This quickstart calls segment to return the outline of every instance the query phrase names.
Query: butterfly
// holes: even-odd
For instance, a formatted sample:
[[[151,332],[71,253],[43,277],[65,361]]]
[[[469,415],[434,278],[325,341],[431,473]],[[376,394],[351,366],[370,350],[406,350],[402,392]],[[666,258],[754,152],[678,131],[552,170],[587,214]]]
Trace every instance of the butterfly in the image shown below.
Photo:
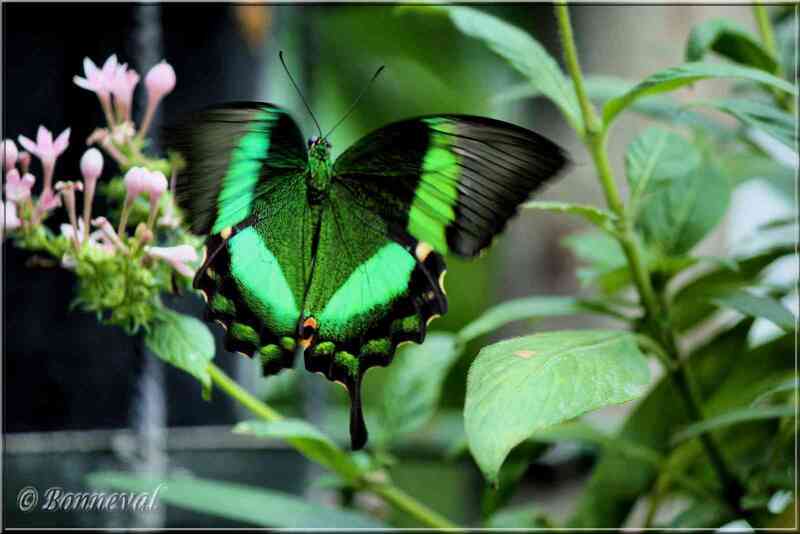
[[[564,168],[568,158],[559,146],[537,133],[512,124],[478,116],[443,114],[401,120],[369,133],[333,161],[327,135],[305,140],[297,124],[285,110],[268,103],[242,102],[207,108],[172,130],[169,143],[184,156],[187,166],[177,177],[177,199],[194,233],[207,236],[205,258],[193,282],[207,299],[207,318],[225,326],[225,349],[260,358],[266,376],[292,367],[296,354],[303,354],[306,369],[343,384],[349,392],[351,446],[356,451],[368,441],[360,399],[361,379],[370,366],[388,366],[400,342],[423,342],[429,321],[448,310],[444,286],[445,254],[472,258],[488,247],[529,195]]]

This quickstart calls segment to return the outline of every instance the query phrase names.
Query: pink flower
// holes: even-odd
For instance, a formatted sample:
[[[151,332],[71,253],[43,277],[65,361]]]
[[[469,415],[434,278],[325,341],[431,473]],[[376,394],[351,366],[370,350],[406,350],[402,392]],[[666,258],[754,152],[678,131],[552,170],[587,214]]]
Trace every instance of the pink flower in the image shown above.
[[[55,193],[50,189],[49,189],[42,192],[38,199],[38,201],[32,217],[32,221],[34,225],[39,223],[49,211],[61,206],[61,196]]]
[[[181,245],[170,247],[147,247],[146,251],[149,256],[154,258],[163,260],[167,262],[179,273],[187,277],[194,277],[194,270],[186,264],[189,262],[193,262],[197,261],[198,257],[197,251],[189,245]]]
[[[21,145],[29,152],[37,156],[42,163],[44,171],[44,191],[50,190],[51,186],[55,163],[58,157],[65,151],[69,144],[70,128],[65,129],[54,141],[51,132],[41,125],[37,132],[37,139],[35,143],[30,139],[24,136],[20,135],[18,139]]]
[[[150,209],[147,226],[151,230],[156,219],[159,210],[158,203],[163,194],[167,190],[168,184],[165,175],[159,171],[149,172],[149,175],[147,185],[147,191],[149,195],[150,203]]]
[[[3,169],[7,171],[15,167],[18,156],[18,151],[15,143],[10,139],[6,139],[0,145],[0,149],[2,152],[1,156],[3,164]]]
[[[92,203],[97,181],[103,170],[103,157],[100,151],[95,148],[90,148],[83,155],[80,162],[80,166],[84,181],[83,213],[84,237],[88,237],[88,230],[91,218]]]
[[[17,169],[13,168],[6,173],[5,195],[7,199],[16,203],[20,203],[30,198],[30,192],[35,180],[34,175],[27,173],[21,177]]]
[[[127,254],[129,251],[128,247],[123,243],[119,236],[114,230],[109,221],[104,217],[98,217],[91,222],[94,226],[98,227],[103,236],[102,241],[107,244],[110,243],[124,253]]]
[[[113,124],[113,117],[111,113],[110,98],[109,94],[112,88],[112,84],[117,72],[117,60],[116,55],[112,55],[106,61],[101,70],[87,57],[83,62],[85,78],[81,78],[78,76],[73,77],[73,82],[80,87],[96,93],[99,99],[109,125]]]
[[[80,182],[64,181],[59,181],[55,187],[56,191],[60,192],[67,210],[69,219],[71,224],[75,230],[73,233],[74,237],[79,233],[76,210],[75,195],[76,190],[81,190],[84,188]],[[75,237],[73,241],[77,250],[80,244],[79,239]]]
[[[17,214],[16,206],[12,202],[7,201],[3,202],[0,202],[0,218],[2,218],[2,226],[0,226],[0,241],[4,236],[6,230],[13,230],[20,227],[22,223]]]
[[[132,69],[127,69],[127,64],[118,66],[110,85],[110,89],[114,99],[114,104],[116,111],[118,120],[123,121],[127,121],[130,117],[130,113],[134,91],[140,79],[138,73]]]
[[[23,174],[27,173],[30,165],[31,157],[30,153],[25,151],[21,151],[18,156],[18,162],[21,170]]]
[[[57,208],[61,206],[61,199],[59,195],[50,190],[42,193],[39,197],[39,205],[43,211],[49,211],[53,209]]]
[[[145,85],[147,89],[148,99],[145,115],[139,130],[138,138],[141,140],[148,129],[156,108],[162,98],[173,90],[176,84],[176,75],[174,69],[165,61],[163,60],[151,68],[148,72],[145,78]]]

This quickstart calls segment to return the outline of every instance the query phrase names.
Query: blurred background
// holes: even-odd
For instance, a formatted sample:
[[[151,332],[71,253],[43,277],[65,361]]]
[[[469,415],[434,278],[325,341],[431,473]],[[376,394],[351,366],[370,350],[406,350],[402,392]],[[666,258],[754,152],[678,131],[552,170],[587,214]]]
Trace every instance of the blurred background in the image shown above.
[[[57,132],[72,127],[71,147],[80,147],[102,117],[94,95],[73,85],[86,55],[99,64],[113,52],[141,73],[163,58],[174,66],[179,84],[161,107],[161,125],[202,106],[233,100],[263,100],[288,108],[309,135],[314,127],[277,60],[280,49],[324,129],[336,123],[380,64],[387,68],[359,106],[332,138],[335,156],[366,132],[396,119],[437,112],[487,115],[529,127],[559,142],[572,153],[573,168],[541,195],[547,199],[603,204],[588,157],[553,106],[541,98],[505,103],[495,97],[521,78],[481,44],[458,33],[447,19],[392,6],[321,6],[62,4],[3,4],[3,137],[32,136],[40,123]],[[222,394],[203,402],[196,380],[149,357],[140,339],[99,325],[91,315],[70,311],[74,281],[69,271],[38,266],[29,254],[3,243],[3,346],[4,520],[12,527],[209,527],[238,525],[215,517],[173,508],[140,515],[20,512],[14,501],[20,489],[28,485],[86,491],[85,475],[102,468],[158,473],[189,472],[200,477],[241,483],[300,494],[323,504],[336,498],[336,493],[311,483],[323,474],[285,446],[230,434],[230,426],[248,416]],[[495,302],[534,294],[575,294],[582,289],[574,274],[576,261],[559,242],[581,228],[575,219],[528,212],[517,217],[489,254],[469,264],[450,257],[447,284],[451,312],[430,327],[436,330],[457,330]],[[579,6],[571,8],[584,70],[633,80],[683,61],[685,39],[693,24],[724,15],[753,30],[752,10],[745,6]],[[391,474],[401,487],[456,521],[474,525],[480,512],[484,482],[468,456],[450,464],[439,461],[452,436],[460,431],[466,369],[485,339],[477,341],[447,379],[443,410],[431,427],[393,448],[397,460]],[[289,371],[265,381],[256,363],[220,350],[216,362],[249,389],[284,412],[309,417],[345,443],[347,435],[345,394],[319,376]],[[567,515],[594,458],[588,449],[556,447],[529,468],[517,500],[534,500],[558,518]],[[724,252],[763,221],[791,210],[791,198],[754,183],[736,191],[728,218],[700,247],[708,254]],[[489,6],[487,10],[529,31],[560,60],[555,23],[550,6]],[[611,147],[613,164],[621,169],[624,148],[647,121],[629,114],[620,121]],[[77,175],[80,149],[72,149],[59,160],[60,176]],[[174,308],[200,315],[204,306],[198,297],[186,296],[169,303]],[[365,384],[366,405],[381,386],[382,369],[375,369]],[[725,91],[722,85],[707,84],[690,89],[695,98]],[[594,414],[612,428],[625,406]],[[574,318],[557,321],[560,328],[597,324],[598,319]],[[528,324],[497,333],[500,338],[532,330]],[[367,411],[369,427],[379,436],[380,420]],[[556,325],[543,320],[535,328],[543,330]]]

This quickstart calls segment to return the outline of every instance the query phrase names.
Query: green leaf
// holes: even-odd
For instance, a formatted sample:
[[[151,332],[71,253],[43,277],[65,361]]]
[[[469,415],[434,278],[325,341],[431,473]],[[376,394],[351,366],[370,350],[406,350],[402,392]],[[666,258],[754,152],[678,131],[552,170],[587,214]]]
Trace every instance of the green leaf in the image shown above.
[[[690,33],[686,51],[686,61],[691,62],[701,61],[708,51],[712,51],[737,63],[756,68],[773,74],[777,74],[778,66],[776,58],[764,48],[758,39],[735,22],[729,19],[719,18],[709,20],[695,26]]]
[[[461,354],[461,350],[456,344],[455,336],[444,333],[430,333],[422,345],[409,345],[399,352],[388,369],[386,380],[383,386],[383,418],[382,423],[387,438],[392,438],[417,431],[430,421],[439,405],[444,381],[448,373]]]
[[[192,375],[199,380],[205,389],[211,388],[211,379],[206,368],[215,355],[215,346],[213,337],[205,324],[195,318],[168,310],[164,310],[145,338],[146,346],[161,359],[174,366]]]
[[[569,235],[561,242],[570,249],[577,258],[588,266],[578,268],[576,274],[582,286],[596,285],[607,294],[613,294],[630,284],[631,279],[624,253],[616,239],[603,232],[590,231]]]
[[[630,208],[635,214],[636,208],[644,197],[659,186],[671,180],[687,176],[701,164],[701,156],[699,151],[681,135],[661,128],[651,127],[646,130],[629,145],[625,160],[627,180],[630,186]]]
[[[532,209],[544,211],[567,213],[577,215],[583,218],[593,224],[612,234],[616,232],[616,228],[615,224],[617,219],[616,215],[606,210],[590,205],[577,204],[564,202],[546,201],[530,201],[522,205],[522,207]]]
[[[752,405],[758,405],[763,403],[768,399],[773,396],[780,393],[790,392],[791,391],[796,393],[800,388],[800,379],[795,375],[788,379],[783,381],[776,385],[770,387],[753,400]]]
[[[491,516],[485,526],[490,529],[544,529],[553,528],[552,524],[546,517],[544,513],[529,505],[511,507],[500,510]]]
[[[793,95],[797,95],[797,89],[791,84],[777,77],[760,70],[740,66],[714,63],[699,62],[685,64],[658,72],[648,77],[626,93],[607,102],[603,110],[604,124],[608,127],[619,113],[637,100],[643,97],[671,91],[695,82],[707,79],[732,78],[743,79],[762,83],[781,90]]]
[[[173,478],[162,480],[136,476],[121,472],[105,471],[90,474],[87,481],[91,487],[129,492],[153,492],[161,485],[157,495],[157,502],[163,503],[252,525],[277,528],[338,528],[342,529],[365,528],[385,528],[386,525],[372,518],[353,511],[338,509],[304,501],[293,495],[265,489],[230,483],[190,477]]]
[[[689,425],[679,432],[673,437],[673,443],[677,443],[723,427],[745,422],[776,418],[790,417],[795,415],[795,406],[763,406],[761,407],[752,407],[735,410],[730,411],[717,417],[709,418],[695,424]]]
[[[574,515],[568,522],[568,527],[583,528],[615,528],[622,525],[641,496],[649,492],[660,470],[644,459],[636,459],[611,447],[604,449],[578,502]],[[685,409],[669,377],[662,377],[659,381],[631,412],[616,437],[631,442],[665,455],[670,449],[669,440],[675,429],[689,421]],[[737,354],[746,341],[752,321],[743,321],[740,325],[724,333],[692,353],[686,358],[685,363],[698,383],[701,395],[714,390],[740,359],[729,357]]]
[[[730,202],[731,188],[728,179],[711,164],[707,163],[694,172],[680,178],[671,180],[668,185],[655,191],[644,199],[640,205],[640,215],[637,222],[649,247],[659,255],[670,256],[685,254],[707,235],[722,219]]]
[[[787,332],[794,332],[796,319],[793,314],[778,301],[768,296],[758,296],[743,290],[736,290],[711,299],[712,302],[719,306],[733,309],[748,316],[765,318]]]
[[[493,16],[472,8],[459,6],[450,6],[445,8],[457,29],[468,36],[482,40],[496,53],[504,58],[518,71],[525,76],[533,87],[556,104],[571,124],[578,130],[583,129],[579,106],[571,83],[567,80],[555,59],[528,33]]]
[[[565,316],[598,311],[590,305],[572,297],[546,296],[533,296],[506,301],[490,308],[480,316],[465,326],[457,333],[459,343],[463,345],[481,336],[492,332],[512,322],[546,317]]]
[[[762,130],[794,150],[797,141],[796,124],[794,116],[774,106],[751,99],[726,98],[728,99],[703,100],[691,102],[686,107],[702,107],[714,109],[732,116],[745,126]]]
[[[794,245],[786,245],[759,252],[751,256],[735,258],[739,269],[733,271],[723,266],[704,273],[684,285],[677,290],[672,299],[672,323],[680,331],[684,331],[697,325],[711,315],[717,308],[710,302],[713,297],[723,295],[735,290],[757,285],[760,273],[768,266],[778,259],[794,252]]]
[[[512,339],[484,347],[471,366],[468,377],[465,407],[465,429],[472,454],[487,479],[494,484],[499,470],[511,449],[540,430],[609,404],[626,402],[642,394],[649,382],[649,371],[646,359],[639,350],[633,336],[627,332],[588,330],[550,332]]]
[[[347,478],[354,479],[360,474],[360,470],[348,454],[343,451],[329,438],[317,428],[303,420],[287,418],[269,422],[256,420],[241,422],[234,427],[233,432],[241,434],[248,434],[260,438],[266,438],[287,440],[297,447],[310,459],[330,469]]]

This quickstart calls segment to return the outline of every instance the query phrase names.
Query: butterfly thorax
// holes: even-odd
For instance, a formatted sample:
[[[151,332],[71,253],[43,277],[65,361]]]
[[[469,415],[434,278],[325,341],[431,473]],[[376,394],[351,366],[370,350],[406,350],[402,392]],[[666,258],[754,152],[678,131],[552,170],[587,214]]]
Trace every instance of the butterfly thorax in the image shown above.
[[[309,196],[309,200],[312,204],[316,204],[320,202],[325,198],[333,176],[333,164],[330,151],[331,145],[324,139],[319,140],[311,140],[309,143],[309,149],[308,170],[306,176],[306,180]]]

